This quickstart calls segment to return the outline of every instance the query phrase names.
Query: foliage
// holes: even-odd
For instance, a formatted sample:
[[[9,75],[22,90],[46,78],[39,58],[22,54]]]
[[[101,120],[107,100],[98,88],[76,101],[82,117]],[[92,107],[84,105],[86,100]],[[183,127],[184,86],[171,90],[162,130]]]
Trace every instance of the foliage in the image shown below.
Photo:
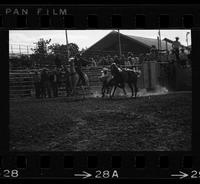
[[[69,56],[70,57],[74,57],[78,52],[79,54],[79,48],[77,44],[73,43],[69,43],[68,45],[53,44],[48,47],[48,48],[50,51],[50,53],[56,56],[58,56],[62,59],[65,59],[66,61],[68,54]],[[69,50],[69,53],[66,51]]]
[[[31,49],[33,52],[34,53],[29,56],[21,55],[21,57],[20,58],[10,59],[10,62],[12,66],[24,66],[29,67],[37,65],[43,66],[41,65],[52,65],[56,64],[60,65],[66,63],[68,57],[68,53],[70,58],[71,57],[75,57],[76,54],[80,52],[79,49],[78,45],[74,43],[69,43],[68,45],[58,44],[51,44],[51,39],[47,40],[43,39],[45,38],[40,38],[37,42],[33,43],[37,46],[33,49]],[[69,54],[67,51],[67,50],[69,50]]]
[[[45,64],[47,62],[48,50],[48,45],[50,44],[51,40],[52,39],[46,40],[45,40],[42,38],[40,38],[39,41],[38,41],[35,43],[33,43],[37,45],[36,46],[34,49],[31,50],[34,52],[31,56],[32,61],[33,59],[34,64]]]
[[[36,43],[36,48],[32,49],[34,52],[34,54],[41,54],[43,56],[47,55],[48,51],[48,45],[50,44],[51,40],[52,39],[46,40],[45,40],[42,38],[40,38],[38,42],[34,43],[35,45]]]
[[[29,57],[30,56],[25,55],[21,55],[21,57],[19,58],[13,58],[9,60],[9,64],[13,67],[31,67],[32,66],[32,62]]]

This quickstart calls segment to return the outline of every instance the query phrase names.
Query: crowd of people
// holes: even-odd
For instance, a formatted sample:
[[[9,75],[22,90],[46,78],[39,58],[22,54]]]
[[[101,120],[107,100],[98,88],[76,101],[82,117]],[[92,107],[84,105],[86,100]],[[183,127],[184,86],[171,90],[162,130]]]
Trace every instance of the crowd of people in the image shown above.
[[[57,97],[58,95],[58,87],[60,83],[60,71],[56,68],[55,68],[52,70],[46,69],[48,68],[42,68],[44,69],[39,69],[34,72],[33,79],[35,90],[35,94],[36,98],[44,98],[49,97],[49,98],[53,97]]]
[[[66,94],[68,97],[71,93],[71,84],[69,78],[70,75],[72,74],[70,70],[71,70],[70,64],[67,65],[64,65],[56,66],[52,69],[46,68],[39,69],[39,68],[35,70],[33,75],[33,79],[35,90],[35,94],[36,98],[45,98],[58,97],[58,89],[64,81],[65,85]],[[73,58],[74,66],[76,71],[79,76],[79,81],[82,81],[84,85],[85,80],[84,75],[82,71],[81,61],[80,54],[77,54],[75,58]]]
[[[166,50],[160,51],[157,49],[155,45],[152,45],[148,53],[146,53],[136,54],[132,52],[128,52],[127,54],[122,54],[121,56],[115,55],[114,56],[108,55],[103,56],[95,55],[94,57],[90,57],[89,60],[90,66],[94,67],[101,66],[107,66],[113,64],[111,63],[116,63],[117,65],[127,67],[127,68],[131,67],[136,66],[143,63],[144,62],[150,61],[167,62],[176,62],[182,66],[191,66],[191,51],[186,50],[186,48],[182,47],[179,41],[178,42],[179,38],[177,36],[176,39],[172,44],[172,49],[170,50]]]
[[[103,56],[95,55],[94,57],[90,57],[89,59],[90,65],[94,67],[99,66],[107,66],[113,64],[111,63],[116,63],[117,65],[132,66],[140,63],[141,61],[139,57],[140,56],[138,56],[132,52],[129,52],[127,55],[123,54],[121,56],[115,55],[114,56],[108,55]],[[141,55],[142,57],[142,54]]]

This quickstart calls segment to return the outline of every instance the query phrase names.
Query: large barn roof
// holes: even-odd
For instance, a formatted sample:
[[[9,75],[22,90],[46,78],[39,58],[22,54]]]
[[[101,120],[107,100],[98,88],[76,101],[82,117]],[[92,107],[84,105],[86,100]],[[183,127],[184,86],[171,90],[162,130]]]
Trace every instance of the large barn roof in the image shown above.
[[[151,47],[153,45],[157,46],[155,47],[158,48],[158,40],[153,38],[139,37],[139,36],[125,35],[127,36],[134,40],[138,40],[137,41],[142,43],[147,46]],[[161,43],[162,48],[163,50],[166,49],[166,42],[162,40]],[[171,48],[171,44],[168,44],[168,49],[169,49]]]
[[[118,45],[118,39],[119,33],[116,31],[112,31],[109,33],[86,50],[85,52],[87,53],[92,52],[105,50],[108,51],[111,46],[113,50],[113,45]],[[158,48],[158,40],[153,38],[149,38],[141,37],[137,36],[127,35],[120,33],[121,44],[122,43],[130,42],[129,43],[130,46],[131,44],[140,47],[140,51],[142,47],[143,49],[144,47],[143,51],[146,50],[148,52],[151,46],[154,45],[155,45],[156,48]],[[161,41],[162,50],[166,50],[166,41],[164,40]],[[171,43],[167,42],[167,46],[169,50],[172,48]]]

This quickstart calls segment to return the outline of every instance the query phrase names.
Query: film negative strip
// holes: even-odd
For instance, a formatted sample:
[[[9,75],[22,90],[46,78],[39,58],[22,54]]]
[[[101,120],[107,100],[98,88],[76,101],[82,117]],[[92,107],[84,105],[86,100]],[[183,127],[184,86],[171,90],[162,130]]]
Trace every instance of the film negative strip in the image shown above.
[[[0,5],[0,48],[2,69],[1,76],[1,96],[3,97],[1,130],[0,175],[1,179],[39,179],[43,178],[54,179],[88,179],[92,180],[121,179],[171,179],[187,179],[198,180],[200,176],[199,128],[198,115],[198,109],[192,108],[193,103],[198,103],[199,89],[191,89],[198,87],[200,48],[200,5],[142,5],[138,4],[120,5],[91,5]]]

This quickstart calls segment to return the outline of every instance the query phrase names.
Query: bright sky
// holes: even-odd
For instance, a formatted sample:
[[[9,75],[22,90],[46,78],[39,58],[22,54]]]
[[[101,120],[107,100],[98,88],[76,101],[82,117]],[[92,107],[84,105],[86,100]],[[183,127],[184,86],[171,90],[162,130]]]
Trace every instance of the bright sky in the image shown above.
[[[65,30],[12,30],[10,31],[9,32],[9,44],[24,45],[34,46],[33,43],[38,41],[40,38],[49,39],[51,38],[51,43],[52,43],[66,44]],[[70,44],[72,42],[77,44],[81,50],[83,48],[88,48],[102,38],[112,31],[113,30],[69,30],[67,31],[68,35],[68,40]],[[166,37],[172,40],[174,40],[177,35],[180,39],[181,44],[186,45],[187,45],[186,40],[186,33],[190,31],[190,33],[188,37],[188,44],[191,45],[191,32],[190,30],[186,30],[180,29],[182,30],[161,30],[161,39],[164,39]],[[156,39],[158,35],[158,30],[120,30],[121,33],[129,35],[145,37],[150,38],[154,38]]]

